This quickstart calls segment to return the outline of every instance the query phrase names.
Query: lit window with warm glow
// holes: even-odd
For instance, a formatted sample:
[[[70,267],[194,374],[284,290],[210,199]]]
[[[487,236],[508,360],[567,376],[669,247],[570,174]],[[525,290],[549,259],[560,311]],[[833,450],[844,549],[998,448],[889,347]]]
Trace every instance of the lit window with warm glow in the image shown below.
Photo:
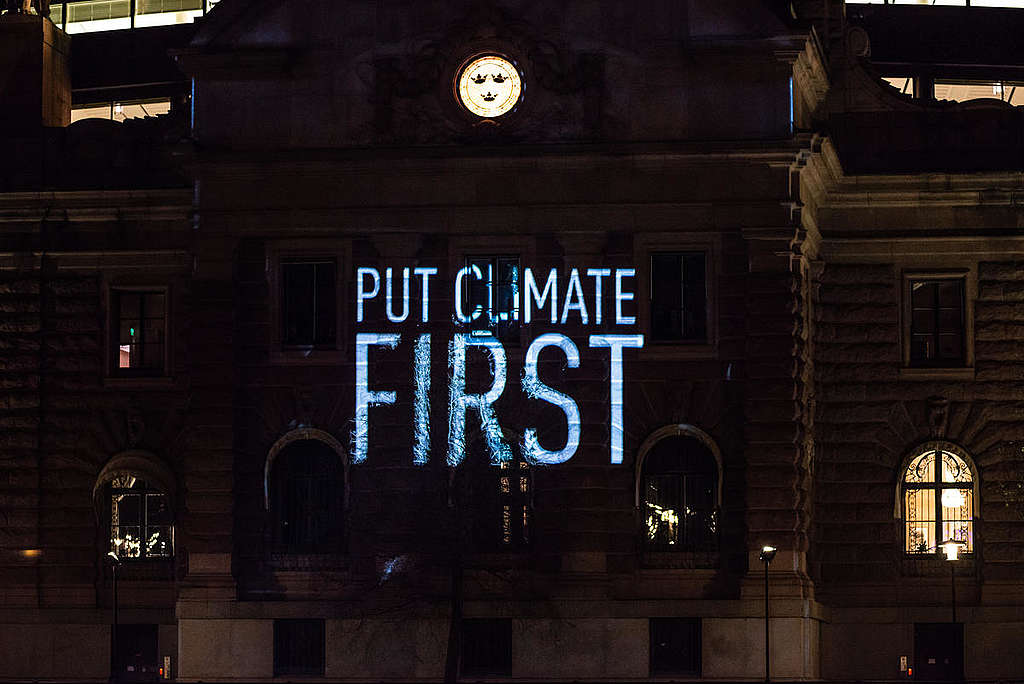
[[[1024,82],[969,80],[936,80],[934,86],[934,96],[936,100],[948,100],[960,102],[972,100],[987,99],[999,100],[1015,106],[1024,105]]]
[[[91,119],[95,118],[116,121],[161,116],[170,112],[170,99],[166,98],[157,99],[140,100],[121,102],[106,102],[81,105],[73,107],[71,113],[71,123],[86,119]]]
[[[952,447],[928,448],[911,461],[902,478],[902,497],[905,533],[904,551],[911,554],[934,554],[941,551],[940,546],[946,540],[960,541],[962,553],[973,553],[974,477],[966,456],[955,452]]]
[[[658,441],[645,456],[642,467],[642,510],[644,518],[645,545],[653,550],[715,551],[718,546],[718,464],[711,451],[697,439],[687,436],[671,436]]]
[[[149,558],[165,558],[173,555],[173,529],[171,512],[167,495],[151,486],[146,482],[131,474],[122,474],[112,480],[110,487],[110,538],[111,550],[122,560],[139,560]]]

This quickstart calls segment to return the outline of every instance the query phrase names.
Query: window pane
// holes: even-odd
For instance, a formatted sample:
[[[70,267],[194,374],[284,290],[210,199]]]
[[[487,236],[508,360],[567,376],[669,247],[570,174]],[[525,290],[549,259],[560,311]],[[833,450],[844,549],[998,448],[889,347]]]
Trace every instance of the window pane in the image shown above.
[[[147,524],[152,525],[165,525],[170,524],[171,520],[170,508],[169,508],[166,494],[146,494],[146,504]]]
[[[964,282],[962,278],[950,279],[911,280],[910,350],[911,365],[937,366],[951,366],[962,365],[964,361],[964,321],[963,317],[964,295]]]
[[[335,345],[336,337],[335,325],[336,317],[336,290],[335,273],[336,269],[334,263],[316,264],[316,335],[315,344],[329,346]]]
[[[935,451],[930,450],[915,458],[908,467],[903,480],[908,483],[931,483],[935,482]]]
[[[173,545],[172,538],[173,527],[167,525],[148,525],[146,529],[145,552],[146,557],[171,557]]]
[[[656,476],[645,479],[645,496],[647,540],[651,546],[670,547],[680,543],[680,518],[682,511],[681,501],[680,480],[679,476]]]
[[[482,314],[469,325],[473,332],[480,334],[490,333],[504,341],[516,342],[519,332],[519,256],[503,255],[500,256],[477,256],[467,257],[466,264],[479,270],[481,277],[477,279],[473,273],[465,279],[466,287],[466,297],[465,310],[469,315],[480,305]]]
[[[905,549],[907,553],[933,553],[936,546],[935,489],[921,489],[919,490],[906,490],[905,495],[906,536],[905,543]]]
[[[704,253],[682,253],[678,254],[656,254],[651,256],[651,324],[652,334],[655,339],[670,340],[681,340],[697,342],[706,340],[707,315],[706,262]]]
[[[915,308],[912,313],[912,323],[914,334],[934,333],[935,315],[934,309],[921,309]]]
[[[282,264],[284,295],[283,300],[284,344],[289,345],[313,345],[313,340],[315,310],[314,306],[315,290],[314,284],[315,270],[313,264]]]
[[[653,339],[668,340],[681,339],[683,334],[682,313],[683,306],[682,285],[682,262],[677,255],[665,254],[652,255],[651,292],[651,326]]]
[[[952,452],[946,451],[942,451],[942,481],[953,483],[969,483],[973,480],[970,468],[964,460]]]
[[[131,558],[140,558],[142,550],[141,537],[141,526],[135,526],[121,525],[111,527],[112,550],[122,559]]]
[[[115,493],[113,496],[112,523],[119,525],[139,525],[142,521],[142,507],[140,495],[134,494]]]

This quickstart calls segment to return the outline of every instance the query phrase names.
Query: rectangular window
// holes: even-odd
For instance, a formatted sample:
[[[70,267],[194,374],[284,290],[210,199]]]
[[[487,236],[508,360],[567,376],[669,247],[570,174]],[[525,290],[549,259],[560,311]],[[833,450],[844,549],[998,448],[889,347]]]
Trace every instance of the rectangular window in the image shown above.
[[[114,368],[116,375],[139,376],[164,376],[166,368],[166,291],[114,290],[111,300],[117,331]]]
[[[472,270],[463,281],[466,288],[464,311],[470,315],[479,307],[480,315],[469,324],[473,335],[492,335],[505,342],[514,342],[518,340],[520,311],[520,265],[518,256],[508,255],[492,256],[471,256],[466,258],[466,266]]]
[[[964,278],[959,278],[911,279],[910,284],[910,365],[917,367],[949,367],[964,366],[965,359]]]
[[[71,123],[87,118],[96,118],[117,121],[166,115],[170,110],[170,98],[157,98],[153,99],[116,102],[105,102],[74,106],[71,113]]]
[[[324,670],[325,635],[323,619],[276,619],[274,623],[274,676],[299,675],[323,676]]]
[[[461,673],[463,677],[483,676],[488,677],[510,677],[512,669],[512,632],[510,619],[463,619],[462,624],[462,644]]]
[[[319,348],[334,348],[336,344],[336,320],[337,314],[336,263],[332,261],[286,261],[281,263],[282,299],[282,339],[284,347]]]
[[[116,478],[111,484],[111,508],[110,529],[111,549],[122,560],[169,557],[173,555],[173,530],[172,517],[166,493],[151,489],[147,483],[133,476],[127,475]]]
[[[701,624],[698,618],[651,618],[649,623],[650,641],[650,677],[672,676],[700,676],[701,668]]]
[[[651,304],[651,335],[654,340],[702,343],[707,341],[707,313],[706,254],[701,252],[655,254],[651,256],[650,300]]]

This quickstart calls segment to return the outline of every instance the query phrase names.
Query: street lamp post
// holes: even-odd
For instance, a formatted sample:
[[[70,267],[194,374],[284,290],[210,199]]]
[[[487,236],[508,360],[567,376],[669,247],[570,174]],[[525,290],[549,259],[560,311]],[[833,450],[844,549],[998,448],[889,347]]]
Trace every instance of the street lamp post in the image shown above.
[[[949,563],[951,574],[951,599],[952,621],[953,625],[957,622],[956,611],[955,576],[955,567],[953,562],[958,560],[958,554],[963,542],[950,539],[940,545],[946,555],[946,559]]]
[[[764,637],[765,653],[765,683],[770,682],[770,650],[769,613],[769,567],[770,563],[774,558],[777,552],[777,547],[766,545],[761,548],[759,559],[764,565],[764,592],[765,596],[764,601],[764,623],[765,633]]]
[[[107,555],[106,559],[110,562],[112,569],[112,622],[111,645],[111,669],[110,682],[116,684],[119,678],[119,662],[117,636],[118,626],[118,568],[122,562],[114,551],[110,551]]]

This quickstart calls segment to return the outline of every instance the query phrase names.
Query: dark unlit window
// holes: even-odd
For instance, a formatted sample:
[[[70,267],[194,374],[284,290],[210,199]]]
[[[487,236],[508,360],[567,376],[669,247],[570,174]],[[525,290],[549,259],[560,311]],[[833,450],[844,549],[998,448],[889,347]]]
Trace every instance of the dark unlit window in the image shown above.
[[[964,286],[963,278],[945,279],[923,279],[911,281],[910,360],[912,366],[931,367],[961,366],[965,363]]]
[[[324,654],[325,648],[324,619],[280,619],[274,621],[274,676],[299,675],[311,675],[315,676],[324,674]]]
[[[662,341],[707,342],[707,313],[706,254],[701,252],[654,254],[651,258],[651,331],[653,339]]]
[[[496,677],[510,677],[512,668],[512,632],[510,619],[463,619],[462,627],[461,673],[463,677],[479,676]]]
[[[110,548],[122,560],[135,560],[170,557],[173,553],[173,530],[171,510],[167,495],[134,475],[126,474],[117,477],[111,482],[110,495],[111,506],[110,515]]]
[[[127,375],[159,376],[165,374],[166,350],[166,293],[162,291],[115,290],[112,297],[118,332],[115,362],[116,374]]]
[[[504,255],[500,256],[472,256],[466,258],[466,266],[473,269],[463,282],[467,288],[465,310],[469,315],[479,307],[480,315],[469,324],[473,335],[493,335],[504,341],[515,341],[519,333],[519,311],[520,265],[518,256]]]
[[[336,286],[336,264],[332,261],[304,261],[300,262],[285,262],[281,264],[283,295],[282,319],[283,323],[283,344],[287,347],[312,347],[333,348],[336,344],[336,325],[337,309]]]
[[[340,549],[342,529],[342,501],[344,489],[342,464],[334,450],[318,440],[301,440],[293,443],[280,452],[274,461],[271,486],[271,509],[275,547],[282,552],[331,552]]]
[[[701,627],[699,619],[689,618],[650,618],[650,673],[651,677],[664,676],[699,676],[701,669]]]

